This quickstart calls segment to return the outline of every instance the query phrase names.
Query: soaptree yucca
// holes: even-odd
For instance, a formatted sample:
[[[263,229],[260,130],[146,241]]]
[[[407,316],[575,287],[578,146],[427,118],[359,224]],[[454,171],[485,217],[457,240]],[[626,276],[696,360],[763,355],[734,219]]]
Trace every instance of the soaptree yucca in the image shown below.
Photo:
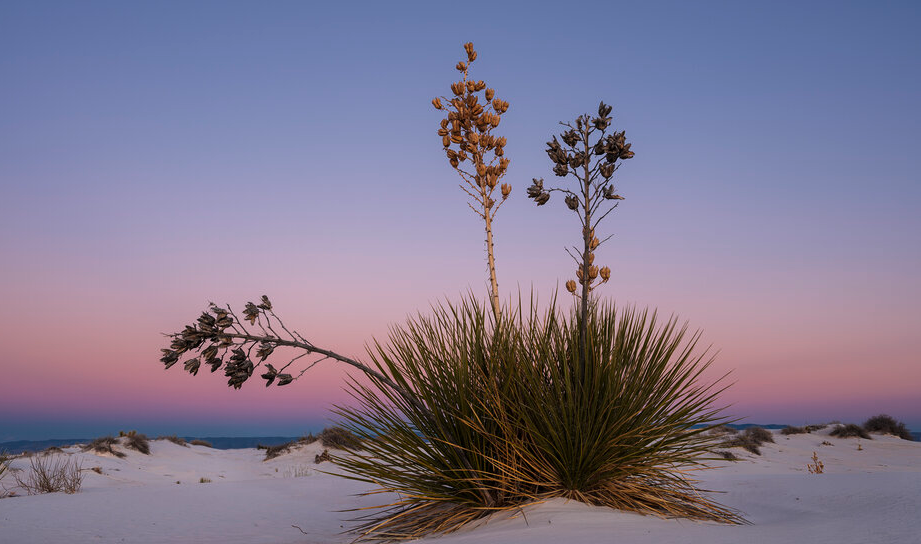
[[[705,430],[720,421],[713,403],[721,388],[699,381],[710,360],[694,351],[698,337],[672,319],[660,323],[654,314],[604,305],[590,305],[587,327],[588,374],[577,373],[582,334],[579,311],[564,317],[553,307],[545,313],[503,310],[500,326],[492,326],[484,307],[469,299],[458,305],[437,306],[431,316],[421,316],[392,331],[388,345],[376,344],[370,355],[378,372],[422,400],[427,410],[419,411],[412,399],[378,381],[370,386],[352,381],[351,388],[358,405],[338,408],[348,428],[361,437],[365,450],[336,460],[353,479],[378,485],[378,491],[396,493],[399,499],[364,517],[360,532],[365,538],[408,539],[435,532],[446,532],[496,511],[520,508],[527,503],[557,496],[629,511],[735,523],[742,520],[732,511],[713,502],[695,488],[686,471],[701,467],[715,443]],[[466,451],[468,466],[458,454]]]

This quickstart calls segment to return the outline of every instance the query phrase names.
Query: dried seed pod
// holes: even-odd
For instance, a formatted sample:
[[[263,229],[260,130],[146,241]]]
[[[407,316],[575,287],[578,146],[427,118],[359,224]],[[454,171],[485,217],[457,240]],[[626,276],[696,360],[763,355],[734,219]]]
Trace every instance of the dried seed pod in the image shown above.
[[[468,61],[471,62],[475,61],[477,57],[477,52],[475,51],[470,52],[472,53],[468,53]]]
[[[448,124],[449,119],[442,119],[440,123],[440,127],[444,129],[446,129]]]
[[[552,169],[556,176],[563,177],[568,174],[568,166],[565,164],[558,164]]]
[[[505,137],[499,137],[496,141],[496,146],[500,148],[504,147],[506,145],[507,141]]]
[[[463,82],[456,82],[451,84],[451,89],[454,94],[458,96],[463,95],[465,87]]]
[[[457,168],[459,164],[459,161],[455,158],[453,158],[449,161],[452,167]]]
[[[452,142],[456,144],[460,144],[463,140],[459,133],[454,133],[456,134],[452,134],[450,138]]]
[[[472,42],[466,42],[463,46],[465,50],[465,51],[468,55],[473,52],[474,52],[474,47]]]
[[[495,93],[495,90],[491,88],[487,88],[485,92],[485,99],[488,101],[492,101]]]
[[[549,200],[550,196],[548,192],[544,192],[535,198],[535,201],[539,207],[540,206],[546,204]]]
[[[597,266],[590,266],[589,269],[589,278],[593,280],[598,277],[599,270]]]
[[[448,131],[446,129],[442,128],[437,131],[437,134],[442,137],[448,135]]]
[[[479,91],[483,90],[486,86],[485,82],[483,80],[479,80],[476,84],[475,91]]]
[[[573,280],[568,280],[565,285],[567,290],[568,291],[573,294],[575,294],[577,287],[577,283]]]
[[[576,271],[576,275],[580,283],[584,281],[584,277],[583,266],[579,265]]]
[[[433,106],[437,109],[439,110],[443,109],[443,106],[440,100],[441,99],[437,97],[432,100],[432,102]]]
[[[468,139],[472,144],[476,145],[478,144],[479,138],[478,134],[474,132],[470,132],[467,136]]]
[[[600,274],[602,278],[602,283],[606,283],[610,278],[611,270],[606,266],[602,268],[601,267]]]
[[[511,193],[511,189],[512,189],[510,184],[502,184],[501,187],[501,191],[503,200],[507,199]]]
[[[468,80],[466,83],[466,88],[468,92],[474,92],[475,90],[476,83],[472,80]],[[470,98],[476,98],[469,95],[468,100],[469,103]]]
[[[509,159],[505,158],[501,158],[499,162],[499,165],[500,171],[504,173],[508,166],[510,162]]]
[[[527,196],[530,198],[536,198],[544,192],[543,187],[543,179],[532,178],[532,185],[528,187],[527,192]]]
[[[467,64],[461,61],[457,63],[456,68],[459,72],[465,72],[467,68]]]
[[[600,244],[599,240],[597,238],[593,238],[591,242],[590,247],[591,250],[595,250]]]
[[[578,198],[573,195],[569,195],[565,198],[565,202],[568,208],[574,211],[578,211],[579,202]]]
[[[604,178],[609,179],[613,174],[615,169],[614,164],[608,163],[603,163],[599,168],[600,173]]]

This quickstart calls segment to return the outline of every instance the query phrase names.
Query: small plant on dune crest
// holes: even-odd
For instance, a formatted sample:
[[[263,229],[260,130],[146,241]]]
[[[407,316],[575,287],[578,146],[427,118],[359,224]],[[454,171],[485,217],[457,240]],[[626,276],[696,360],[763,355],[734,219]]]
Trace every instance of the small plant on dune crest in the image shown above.
[[[328,449],[324,449],[322,453],[316,455],[314,460],[315,464],[320,464],[320,463],[334,460],[330,454]]]
[[[870,440],[871,437],[864,428],[858,425],[851,423],[852,424],[838,425],[831,431],[830,436],[841,438],[851,438],[855,437]]]
[[[501,197],[493,198],[496,189],[507,170],[510,161],[504,155],[505,137],[496,136],[491,132],[499,125],[502,115],[509,109],[509,103],[495,96],[495,91],[481,80],[468,79],[470,67],[478,57],[472,43],[465,43],[466,61],[459,61],[455,67],[463,76],[460,80],[451,84],[452,95],[436,97],[431,103],[438,110],[447,112],[437,132],[440,137],[449,163],[462,179],[460,187],[473,200],[467,204],[485,222],[487,260],[490,286],[489,295],[494,316],[498,316],[500,309],[494,252],[492,223],[499,209],[511,193],[511,184],[501,184],[500,191]]]
[[[182,438],[175,435],[171,435],[167,436],[165,435],[161,435],[156,438],[156,440],[167,440],[177,445],[182,446],[188,447],[186,440]]]
[[[273,446],[257,446],[257,449],[263,449],[266,451],[264,461],[273,459],[290,452],[291,449],[296,443],[292,441]]]
[[[355,450],[361,448],[361,440],[350,431],[341,427],[336,426],[326,428],[319,434],[318,439],[324,447],[342,450]]]
[[[203,477],[201,477],[199,481],[199,483],[210,483],[213,481],[209,478]]]
[[[774,443],[773,433],[761,427],[754,426],[748,428],[743,432],[720,443],[720,447],[740,447],[756,455],[761,455],[760,446],[767,442]]]
[[[150,454],[150,450],[149,439],[143,434],[132,431],[130,434],[125,435],[124,444],[125,447],[135,450],[143,454],[148,455]]]
[[[83,447],[83,451],[91,451],[97,453],[107,453],[119,458],[124,458],[126,454],[113,448],[120,443],[117,439],[111,436],[108,436],[95,439],[85,446]]]
[[[211,448],[213,447],[211,443],[207,441],[198,439],[196,439],[189,441],[190,446],[191,445],[202,446],[206,447]]]
[[[808,473],[815,474],[822,474],[824,471],[824,463],[818,459],[817,453],[813,451],[812,459],[813,463],[807,464]]]
[[[899,422],[890,416],[885,414],[881,414],[870,418],[863,424],[863,428],[867,431],[872,433],[887,434],[893,435],[906,440],[913,441],[913,437],[903,422]]]
[[[804,427],[786,426],[781,430],[781,434],[786,435],[801,434],[805,434],[809,432]]]
[[[18,486],[26,491],[30,495],[59,492],[71,494],[78,492],[82,486],[83,476],[81,466],[77,460],[63,455],[55,455],[51,456],[34,456],[30,458],[30,470],[25,474],[13,473]]]

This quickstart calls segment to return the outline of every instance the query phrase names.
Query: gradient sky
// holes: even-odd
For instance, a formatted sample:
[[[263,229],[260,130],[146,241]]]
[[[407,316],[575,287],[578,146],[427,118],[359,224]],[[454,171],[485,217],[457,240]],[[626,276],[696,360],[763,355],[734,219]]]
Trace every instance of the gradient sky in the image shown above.
[[[447,93],[466,40],[480,52],[471,76],[486,80],[511,106],[497,132],[506,136],[513,196],[498,214],[495,230],[500,289],[506,298],[532,288],[546,297],[573,274],[563,247],[579,240],[578,222],[559,200],[537,210],[523,193],[533,176],[553,177],[543,145],[564,121],[608,101],[637,154],[617,175],[625,202],[601,227],[614,236],[597,257],[614,271],[602,295],[686,318],[719,353],[712,375],[733,370],[728,414],[757,422],[861,421],[882,411],[921,429],[921,183],[921,34],[921,9],[916,2],[465,3],[462,14],[451,4],[309,2],[7,2],[0,3],[0,428],[0,441],[109,434],[129,427],[149,434],[292,435],[323,426],[332,403],[346,401],[343,370],[327,362],[290,387],[266,389],[256,382],[232,392],[220,375],[187,376],[177,366],[166,373],[158,361],[162,333],[180,329],[211,301],[237,305],[267,293],[286,321],[316,343],[360,358],[365,344],[434,302],[487,291],[482,225],[469,209],[441,149],[431,97]]]

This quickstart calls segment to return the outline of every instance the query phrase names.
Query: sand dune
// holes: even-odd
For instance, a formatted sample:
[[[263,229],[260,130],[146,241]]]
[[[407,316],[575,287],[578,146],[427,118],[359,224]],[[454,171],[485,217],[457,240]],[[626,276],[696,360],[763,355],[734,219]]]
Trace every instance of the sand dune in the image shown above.
[[[314,457],[323,450],[318,442],[265,462],[263,452],[255,449],[217,450],[199,446],[184,447],[164,440],[151,442],[151,456],[125,449],[126,458],[82,452],[72,447],[64,451],[80,461],[87,474],[80,493],[18,496],[0,500],[0,541],[7,543],[157,543],[164,542],[233,543],[345,543],[353,538],[344,532],[350,525],[344,510],[383,502],[387,496],[358,497],[368,486],[319,471],[337,472],[331,463],[314,464]],[[921,541],[921,444],[879,434],[868,440],[840,439],[828,436],[828,429],[816,433],[785,436],[775,432],[775,444],[764,444],[761,457],[734,448],[741,461],[714,463],[714,469],[697,473],[702,487],[717,491],[716,500],[743,512],[752,525],[730,526],[642,516],[558,500],[529,506],[514,515],[496,516],[474,527],[436,539],[443,544],[478,543],[538,544],[614,542],[628,544],[673,542],[700,543],[904,543]],[[806,468],[814,450],[825,465],[825,474],[810,474]],[[28,459],[15,459],[12,468],[28,469]],[[9,476],[1,483],[8,489],[15,489]],[[100,466],[102,475],[90,470]]]

